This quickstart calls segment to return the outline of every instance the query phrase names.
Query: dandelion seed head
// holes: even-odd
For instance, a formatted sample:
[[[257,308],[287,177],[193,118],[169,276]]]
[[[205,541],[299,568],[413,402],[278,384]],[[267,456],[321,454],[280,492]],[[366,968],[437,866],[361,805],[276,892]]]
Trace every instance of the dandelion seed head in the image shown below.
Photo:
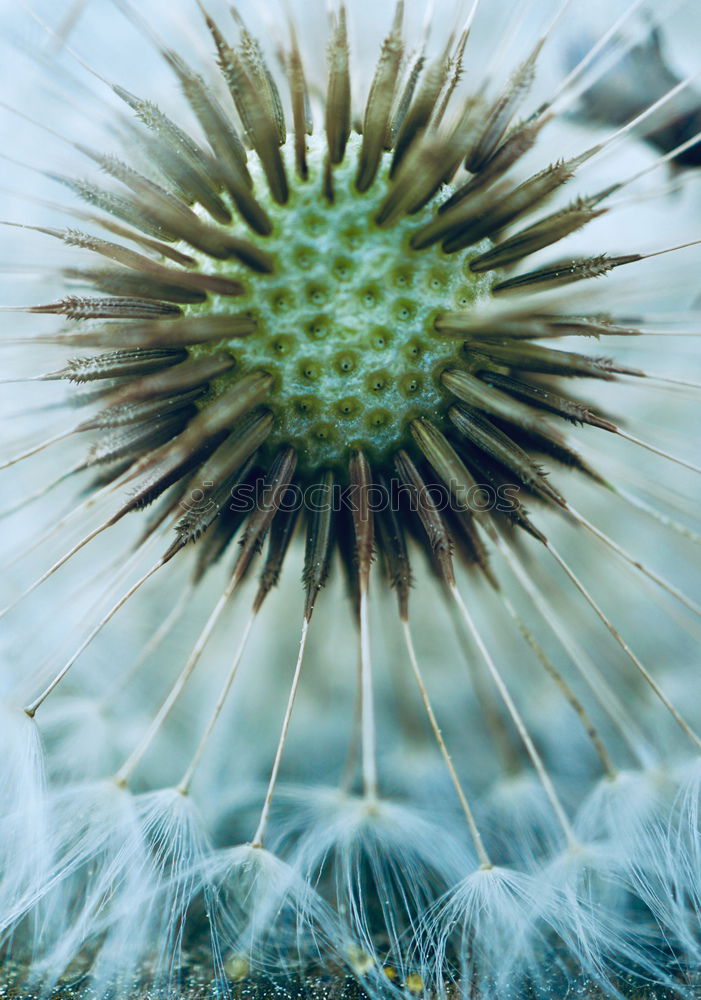
[[[668,120],[691,76],[588,129],[571,113],[649,29],[638,2],[602,14],[602,34],[570,65],[567,4],[451,4],[426,12],[419,3],[329,4],[325,16],[200,4],[169,12],[120,0],[111,6],[88,2],[43,25],[37,69],[52,86],[46,109],[1,106],[33,146],[21,168],[28,214],[1,220],[10,249],[31,247],[26,283],[11,288],[0,345],[14,444],[0,455],[0,475],[13,485],[0,517],[8,527],[0,617],[11,625],[0,678],[0,943],[38,993],[83,975],[98,998],[143,987],[178,996],[193,968],[225,998],[255,986],[353,980],[373,1000],[390,995],[510,1000],[568,995],[625,998],[648,986],[691,998],[701,962],[698,878],[700,712],[692,696],[699,629],[694,398],[698,393],[695,214],[660,181],[679,150],[647,151],[638,140]],[[108,57],[90,38],[96,24],[131,33],[133,66]]]
[[[391,156],[384,153],[380,176],[371,190],[360,194],[355,186],[361,138],[350,136],[345,160],[334,173],[334,199],[330,206],[320,194],[326,149],[322,138],[310,139],[305,182],[291,191],[288,201],[280,207],[266,194],[261,167],[250,164],[255,190],[274,230],[271,235],[251,239],[270,260],[271,274],[253,276],[231,263],[217,265],[219,272],[239,278],[248,290],[235,301],[236,310],[251,315],[256,327],[255,337],[189,349],[193,358],[226,348],[234,362],[233,373],[216,379],[209,391],[214,397],[240,376],[262,368],[275,378],[268,404],[276,420],[266,446],[270,449],[291,443],[298,452],[300,465],[311,477],[325,467],[345,468],[354,448],[381,462],[408,441],[407,428],[411,420],[447,412],[449,396],[440,378],[444,370],[463,361],[462,344],[430,335],[435,317],[445,310],[465,310],[488,294],[488,279],[469,273],[465,252],[452,259],[435,246],[422,253],[410,252],[410,234],[434,215],[431,203],[414,216],[381,228],[375,218],[387,194]],[[230,311],[231,303],[216,298],[203,307],[191,307],[192,315]],[[294,146],[289,139],[281,154],[290,165]]]

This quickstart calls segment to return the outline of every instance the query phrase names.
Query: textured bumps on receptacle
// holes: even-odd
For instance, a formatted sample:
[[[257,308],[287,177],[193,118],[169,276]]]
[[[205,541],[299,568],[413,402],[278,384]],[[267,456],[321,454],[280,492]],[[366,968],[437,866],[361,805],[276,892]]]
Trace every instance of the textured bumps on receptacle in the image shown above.
[[[433,218],[433,205],[388,227],[379,227],[374,219],[387,193],[390,156],[386,155],[374,188],[361,194],[355,184],[360,137],[351,136],[344,161],[334,171],[334,201],[328,205],[320,190],[326,149],[321,140],[309,142],[306,182],[292,187],[287,203],[279,205],[269,196],[261,169],[250,163],[255,192],[273,226],[270,235],[248,237],[270,256],[274,272],[251,277],[245,268],[229,261],[217,265],[217,271],[240,279],[246,291],[235,300],[236,312],[249,314],[256,326],[256,335],[190,349],[194,357],[225,349],[237,363],[232,371],[214,382],[215,393],[246,372],[263,369],[276,379],[267,402],[276,419],[268,445],[291,444],[296,448],[301,468],[344,467],[354,449],[366,451],[371,459],[384,459],[407,440],[409,421],[444,411],[451,397],[440,378],[447,367],[465,363],[461,341],[435,335],[435,318],[446,311],[467,309],[488,294],[489,280],[470,272],[468,264],[475,250],[448,257],[438,245],[418,253],[409,242],[418,225]],[[232,300],[216,296],[205,306],[191,306],[192,313],[232,311]],[[290,142],[282,154],[292,159]]]

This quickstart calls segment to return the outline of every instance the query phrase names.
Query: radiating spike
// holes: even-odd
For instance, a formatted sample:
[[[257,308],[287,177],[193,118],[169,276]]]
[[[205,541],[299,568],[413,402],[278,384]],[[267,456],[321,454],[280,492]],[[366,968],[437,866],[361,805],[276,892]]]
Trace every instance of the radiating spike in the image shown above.
[[[290,50],[287,61],[287,71],[292,108],[295,143],[295,160],[299,177],[305,181],[308,176],[307,151],[306,136],[311,134],[312,128],[309,97],[302,58],[296,32],[293,23],[290,19],[289,25],[290,41]]]
[[[412,53],[407,73],[402,86],[398,93],[398,97],[389,128],[389,148],[395,150],[397,137],[405,121],[413,102],[426,59],[424,50],[418,54]],[[393,171],[390,166],[390,177]]]
[[[614,423],[592,410],[584,404],[538,385],[531,385],[513,377],[491,372],[481,372],[479,381],[482,386],[485,382],[504,391],[501,395],[510,400],[515,396],[525,400],[533,406],[547,410],[575,424],[589,424],[613,432],[617,429]],[[535,429],[539,429],[546,425],[539,421],[535,424],[524,420],[521,425]],[[533,413],[530,406],[525,408],[525,413]]]
[[[280,580],[285,558],[294,535],[298,520],[299,511],[295,509],[287,510],[284,505],[286,499],[284,495],[279,510],[272,523],[269,535],[268,548],[264,567],[261,573],[259,587],[253,605],[254,611],[258,611],[271,590],[277,586]],[[294,496],[293,491],[288,490],[288,495]]]
[[[186,511],[176,526],[177,544],[197,541],[219,515],[222,509],[230,501],[234,488],[246,480],[252,467],[252,458],[267,438],[272,428],[272,415],[264,413],[254,417],[246,425],[234,432],[208,457],[198,470],[197,476],[199,484],[196,491],[196,499],[184,498],[180,502]]]
[[[462,406],[451,406],[448,413],[450,419],[461,434],[474,446],[482,450],[492,458],[512,471],[523,484],[545,499],[550,500],[561,507],[566,507],[565,501],[561,494],[549,484],[543,471],[517,443],[478,412]]]
[[[413,581],[404,527],[400,519],[387,481],[383,477],[378,477],[379,484],[386,496],[387,501],[377,516],[380,546],[385,561],[388,579],[391,587],[397,592],[400,614],[403,621],[408,620],[409,594]]]
[[[481,312],[477,310],[439,313],[434,321],[434,328],[438,333],[472,341],[476,345],[480,342],[495,340],[499,342],[525,340],[551,339],[575,336],[595,338],[614,336],[634,337],[644,335],[637,327],[617,324],[606,313],[592,316],[540,313],[528,308],[518,307],[512,310],[497,311],[492,309]]]
[[[279,145],[283,147],[287,138],[285,116],[279,91],[265,59],[261,46],[248,30],[237,8],[231,5],[229,9],[235,20],[239,29],[240,37],[239,54],[244,61],[258,92],[258,100],[264,100],[268,105],[268,112],[275,123]]]
[[[70,206],[23,192],[6,189],[6,193],[15,198],[19,198],[48,209],[54,213],[61,213],[77,220],[99,226],[110,233],[130,242],[135,243],[160,258],[166,257],[182,267],[195,267],[197,263],[195,258],[160,240],[152,239],[136,229],[123,224],[108,216],[96,214],[74,206]],[[62,238],[63,234],[61,230],[38,227],[5,222],[1,224],[14,226],[25,229],[32,229]],[[42,174],[53,180],[57,180],[56,175]]]
[[[162,241],[173,242],[178,239],[178,235],[164,228],[163,223],[148,210],[148,200],[129,197],[109,191],[86,179],[75,179],[53,174],[52,179],[66,187],[89,205],[121,220],[138,230]]]
[[[177,77],[184,95],[197,118],[215,156],[222,183],[233,199],[241,215],[251,227],[262,235],[269,235],[272,229],[269,218],[252,193],[252,183],[246,164],[246,153],[232,120],[224,111],[203,78],[191,70],[180,56],[166,45],[156,34],[151,24],[139,15],[132,5],[122,0],[116,0],[118,5],[146,36],[152,40]]]
[[[220,197],[213,179],[217,174],[210,169],[210,161],[207,153],[152,102],[139,98],[119,85],[111,84],[112,89],[135,113],[140,121],[156,136],[162,152],[159,158],[159,164],[180,188],[186,191],[190,198],[198,203],[217,221],[223,224],[231,223],[231,214]]]
[[[433,499],[426,483],[407,452],[402,449],[395,457],[395,466],[404,486],[410,491],[410,509],[417,513],[424,529],[441,579],[449,586],[455,583],[455,575],[452,555],[453,551],[453,542],[440,509]]]
[[[197,117],[220,167],[222,180],[236,201],[250,188],[251,182],[246,165],[246,152],[230,116],[226,114],[203,78],[189,69],[178,54],[169,49],[164,49],[164,55],[178,77],[183,92],[190,106]]]
[[[146,300],[154,300],[182,305],[199,304],[206,302],[208,294],[204,291],[184,288],[178,284],[171,284],[141,273],[118,268],[70,268],[66,267],[61,270],[61,274],[68,282],[77,283],[82,286],[89,285],[91,289],[109,295],[121,298],[136,298]]]
[[[521,370],[573,377],[586,377],[607,380],[615,380],[615,374],[641,374],[639,370],[620,365],[608,358],[592,358],[585,355],[553,349],[536,344],[517,342],[510,344],[501,344],[486,342],[474,346],[475,353],[483,354],[501,365],[509,365]]]
[[[367,460],[363,452],[354,452],[349,464],[350,498],[355,537],[357,571],[361,591],[367,590],[371,565],[374,557],[374,518],[369,492],[372,485],[371,471]]]
[[[536,288],[540,290],[554,288],[575,282],[604,276],[617,267],[642,260],[643,255],[635,254],[612,257],[602,254],[595,257],[571,260],[541,268],[497,283],[492,288],[492,294],[499,294],[519,292],[525,289],[532,290]]]
[[[410,427],[413,436],[424,456],[447,488],[458,510],[465,510],[475,515],[490,535],[494,533],[494,527],[479,501],[482,491],[460,455],[439,429],[426,419],[413,421]],[[516,497],[502,495],[502,502],[505,507],[504,513],[511,517],[515,523],[537,538],[541,538],[541,533],[529,519],[525,510]],[[469,462],[487,476],[487,482],[493,482],[494,476],[480,459],[480,453],[470,449]],[[497,487],[505,484],[497,480]]]
[[[118,244],[69,228],[63,233],[56,234],[69,246],[75,246],[93,251],[137,272],[141,275],[146,274],[165,282],[184,288],[226,296],[238,296],[245,290],[240,282],[221,275],[211,275],[178,270],[164,266],[141,254]]]
[[[50,335],[42,335],[24,339],[22,343],[29,345],[38,344],[54,344],[81,347],[104,347],[113,345],[118,341],[121,348],[138,349],[144,352],[170,348],[174,350],[199,344],[212,343],[250,335],[257,330],[256,319],[246,313],[212,313],[201,315],[181,316],[174,320],[164,319],[152,322],[131,322],[95,327],[75,333],[60,332]]]
[[[169,416],[156,413],[148,422],[138,423],[125,429],[111,428],[91,445],[82,464],[82,468],[91,468],[97,465],[108,464],[124,460],[134,461],[146,452],[154,450],[169,441],[182,432],[188,421],[197,411],[193,408],[183,405]]]
[[[447,86],[444,93],[439,107],[434,116],[433,123],[437,128],[443,121],[463,75],[465,53],[473,22],[479,6],[480,0],[473,0],[472,6],[451,58],[449,69],[450,73]]]
[[[277,113],[277,104],[270,86],[271,82],[268,74],[255,62],[255,58],[245,45],[237,51],[229,46],[217,25],[198,0],[198,4],[217,48],[218,62],[235,104],[248,139],[260,158],[273,198],[280,204],[285,204],[289,197],[289,187],[285,168],[280,149],[281,142],[280,123]]]
[[[128,479],[132,480],[151,471],[152,482],[159,482],[161,477],[165,479],[188,462],[210,442],[232,428],[236,422],[263,402],[272,385],[272,377],[261,372],[253,372],[234,383],[228,391],[222,393],[192,419],[185,430],[169,445],[143,457],[129,472]],[[132,498],[137,502],[132,506],[138,506],[148,494],[147,484]]]
[[[456,550],[464,563],[481,571],[493,589],[499,590],[499,583],[492,570],[488,550],[477,528],[474,515],[466,510],[451,510],[450,515],[450,524],[454,527],[453,536]]]
[[[131,320],[142,319],[149,320],[161,317],[171,317],[181,314],[181,309],[176,305],[168,303],[135,298],[112,297],[102,298],[91,298],[80,296],[67,296],[53,303],[26,307],[13,307],[10,311],[22,311],[35,314],[46,314],[63,315],[72,320],[101,319],[112,319]]]
[[[196,460],[230,429],[244,416],[260,404],[271,390],[272,377],[261,373],[255,373],[244,377],[199,412],[177,438],[154,452],[144,456],[129,472],[129,480],[145,476],[144,480],[134,491],[119,513],[120,517],[129,511],[142,506],[184,475]]]
[[[482,238],[496,234],[507,225],[537,207],[574,176],[577,169],[590,154],[585,152],[582,156],[552,164],[514,189],[506,191],[490,201],[488,191],[482,194],[481,199],[474,196],[460,202],[453,210],[440,214],[445,225],[452,220],[452,224],[443,241],[443,250],[452,253],[478,242]],[[477,215],[471,205],[473,199],[478,207]]]
[[[390,170],[390,177],[393,178],[407,153],[427,128],[436,109],[438,100],[448,78],[450,67],[450,58],[447,50],[430,64],[403,118],[395,139],[393,159]],[[418,61],[417,68],[420,72],[422,62]]]
[[[535,77],[535,68],[543,42],[540,40],[533,51],[512,75],[503,91],[485,115],[485,123],[479,136],[465,162],[466,168],[473,173],[478,173],[493,155],[517,109],[531,88]]]
[[[192,574],[193,585],[198,585],[208,571],[213,568],[227,551],[236,538],[247,514],[247,508],[245,503],[240,504],[240,510],[232,510],[231,507],[236,505],[237,498],[240,494],[235,490],[231,505],[221,511],[218,519],[201,539],[195,550],[195,559]],[[242,490],[250,487],[250,483],[243,483]],[[247,492],[250,496],[250,488]]]
[[[554,244],[575,232],[605,213],[607,209],[594,209],[587,199],[579,198],[568,206],[526,228],[470,261],[470,269],[474,272],[479,273],[510,265],[538,251]]]
[[[343,161],[348,140],[351,130],[351,90],[349,60],[350,56],[345,2],[340,2],[337,18],[333,18],[328,53],[329,73],[325,106],[325,124],[328,146],[330,165],[337,165]]]
[[[312,489],[309,502],[313,504],[307,535],[303,576],[303,582],[305,589],[305,618],[310,621],[319,592],[325,585],[328,573],[333,540],[334,513],[333,502],[335,483],[333,472],[327,471],[323,475],[318,484]]]
[[[383,152],[389,146],[391,116],[404,49],[403,30],[404,8],[404,0],[397,0],[395,10],[393,25],[382,46],[382,50],[371,86],[366,107],[363,130],[363,141],[360,153],[356,184],[357,190],[362,193],[370,188],[375,180]]]
[[[475,484],[474,503],[474,515],[467,511],[471,519],[470,524],[471,528],[478,520],[490,536],[496,530],[486,512],[492,508],[494,494],[499,499],[499,512],[513,524],[539,540],[543,538],[542,532],[534,525],[525,506],[521,501],[519,489],[507,476],[500,465],[491,460],[485,452],[478,450],[466,443],[456,443],[456,450],[474,475],[479,477],[479,485]],[[491,487],[493,493],[485,492],[484,487]]]
[[[536,119],[530,118],[514,126],[489,159],[484,163],[479,172],[463,185],[438,209],[443,213],[470,196],[491,185],[505,174],[534,147],[542,129],[551,120],[551,116],[544,115]]]
[[[444,371],[441,376],[444,385],[456,396],[468,405],[501,418],[522,427],[538,429],[543,426],[547,426],[547,422],[540,413],[516,399],[510,393],[499,391],[490,384],[491,380],[485,373],[484,379],[463,371],[453,369]]]
[[[427,204],[453,175],[460,163],[460,144],[461,122],[453,130],[432,133],[425,141],[418,139],[409,149],[399,168],[391,188],[376,213],[375,220],[378,225],[389,225],[405,214],[413,215]]]
[[[272,522],[278,511],[294,475],[297,461],[296,451],[292,448],[285,448],[278,454],[268,474],[262,496],[259,500],[256,508],[249,516],[245,523],[241,541],[241,547],[234,574],[236,580],[242,580],[254,555],[259,552]]]
[[[142,209],[147,218],[153,220],[162,234],[167,234],[170,240],[181,239],[205,253],[218,259],[227,259],[232,256],[240,258],[243,262],[257,270],[269,271],[272,265],[266,254],[252,244],[233,236],[228,230],[215,227],[202,220],[186,205],[153,182],[114,157],[97,153],[79,144],[79,149],[100,165],[103,170],[130,188],[137,197],[137,213],[133,223],[139,229],[138,216]]]
[[[561,434],[553,427],[537,429],[520,429],[514,425],[511,431],[512,435],[529,451],[539,452],[558,462],[568,468],[575,469],[583,473],[600,486],[609,488],[609,482],[577,452],[565,435]]]
[[[365,454],[359,451],[353,453],[349,464],[350,502],[354,530],[355,552],[359,593],[359,644],[362,765],[364,794],[370,802],[377,800],[377,774],[373,671],[369,627],[368,592],[370,571],[374,555],[375,538],[374,533],[374,513],[370,503],[370,489],[372,485],[372,474]]]
[[[455,449],[439,429],[427,419],[413,420],[410,426],[412,435],[423,455],[450,492],[459,509],[464,509],[479,515],[481,511],[473,509],[470,499],[479,488],[473,476],[469,471]]]
[[[53,379],[65,379],[77,384],[104,379],[145,376],[184,362],[188,357],[187,352],[180,350],[158,349],[154,350],[120,350],[96,356],[79,358],[70,361],[66,367],[43,377]]]
[[[188,359],[169,367],[160,366],[161,370],[136,378],[132,378],[125,384],[116,388],[105,397],[106,406],[121,406],[152,399],[159,396],[169,397],[206,385],[218,376],[230,370],[233,365],[233,358],[223,354],[192,360]],[[91,359],[87,359],[88,366]]]

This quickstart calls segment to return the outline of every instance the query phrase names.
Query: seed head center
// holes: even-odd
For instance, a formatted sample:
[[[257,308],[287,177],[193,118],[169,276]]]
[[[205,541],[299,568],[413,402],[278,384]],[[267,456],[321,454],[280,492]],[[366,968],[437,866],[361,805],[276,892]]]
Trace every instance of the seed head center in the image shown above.
[[[359,449],[379,460],[409,441],[408,423],[423,415],[439,421],[449,399],[439,377],[448,366],[465,363],[461,342],[439,336],[433,327],[438,313],[467,308],[487,294],[487,280],[468,271],[466,261],[483,247],[448,256],[438,246],[417,252],[408,246],[412,233],[435,213],[435,204],[382,229],[373,221],[388,189],[389,155],[373,187],[362,195],[355,187],[360,137],[352,136],[344,161],[333,170],[334,200],[330,203],[323,191],[325,141],[310,142],[308,179],[295,178],[288,203],[281,206],[265,195],[266,183],[252,155],[250,166],[256,193],[274,225],[270,237],[246,236],[274,259],[274,274],[254,274],[231,262],[216,264],[218,271],[241,278],[247,291],[235,301],[215,298],[202,310],[248,312],[256,318],[257,331],[247,338],[230,341],[225,347],[237,361],[233,372],[216,382],[214,392],[226,389],[233,379],[256,370],[268,371],[276,380],[268,404],[276,419],[269,446],[292,445],[298,452],[300,465],[311,471],[327,467],[346,467],[350,450]],[[286,148],[290,177],[295,176],[291,149]]]

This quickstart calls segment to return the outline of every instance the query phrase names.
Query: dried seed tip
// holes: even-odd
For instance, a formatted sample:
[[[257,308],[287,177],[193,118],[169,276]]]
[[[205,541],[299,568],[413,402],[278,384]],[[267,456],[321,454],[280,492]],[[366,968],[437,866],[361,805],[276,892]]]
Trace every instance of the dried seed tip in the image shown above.
[[[542,470],[515,441],[479,413],[462,406],[452,406],[449,411],[449,417],[459,432],[475,447],[512,472],[520,483],[536,494],[561,506],[566,506],[564,499],[547,481]]]
[[[273,520],[269,536],[268,547],[264,568],[261,574],[259,588],[253,604],[253,613],[257,613],[271,590],[279,584],[286,555],[293,539],[298,520],[299,511],[293,510],[285,510],[282,506],[285,501],[284,495],[281,504],[281,509]]]
[[[355,555],[360,593],[367,593],[370,570],[374,556],[375,547],[374,530],[374,515],[370,500],[370,492],[372,485],[372,474],[366,456],[361,452],[357,452],[352,455],[349,465],[350,500],[355,539]]]
[[[188,508],[176,528],[179,536],[187,541],[195,541],[219,515],[223,505],[229,500],[235,489],[246,478],[251,466],[251,460],[269,435],[272,421],[269,414],[264,413],[254,417],[228,437],[196,471],[200,485],[180,500],[181,505]]]
[[[491,378],[489,373],[481,372],[476,376],[463,371],[451,370],[443,373],[442,378],[445,385],[455,396],[470,406],[495,416],[524,429],[545,429],[548,425],[542,414],[523,403],[516,397],[518,393],[501,392],[493,387],[498,383]]]
[[[305,75],[303,60],[300,52],[298,39],[292,20],[289,24],[290,40],[290,50],[286,59],[286,65],[292,109],[295,144],[295,161],[298,175],[302,180],[306,180],[308,176],[307,153],[307,136],[312,134],[313,128],[309,95]]]
[[[612,432],[616,430],[616,424],[581,403],[541,386],[533,386],[511,376],[507,376],[493,372],[485,372],[480,375],[488,384],[503,389],[513,397],[519,397],[532,405],[554,413],[573,423],[586,423]],[[529,425],[524,422],[524,427]]]
[[[67,296],[56,302],[37,306],[23,307],[22,311],[38,314],[52,314],[63,315],[72,320],[103,319],[150,319],[182,314],[178,306],[169,303],[122,297],[92,298],[75,296]]]
[[[187,348],[202,344],[217,343],[231,339],[248,336],[256,331],[257,325],[255,318],[247,314],[224,313],[195,316],[180,316],[174,321],[163,319],[152,322],[142,322],[134,321],[119,325],[119,341],[123,347],[143,350]],[[33,338],[37,343],[55,343],[68,346],[80,346],[103,347],[114,344],[116,331],[113,324],[73,333],[61,332],[53,336]]]
[[[266,536],[283,500],[294,475],[297,460],[295,450],[289,447],[277,455],[267,477],[262,496],[255,510],[246,520],[240,543],[241,547],[234,574],[234,580],[238,582],[243,578],[255,554],[260,551]]]
[[[633,254],[611,258],[604,253],[595,257],[566,261],[530,272],[497,283],[492,287],[493,294],[500,294],[517,292],[525,288],[553,288],[579,281],[591,279],[604,276],[616,267],[644,259],[641,254]]]
[[[507,266],[520,260],[563,239],[605,213],[608,209],[596,209],[585,199],[580,198],[565,208],[537,222],[498,244],[490,250],[473,259],[470,263],[471,270],[478,273]]]
[[[246,30],[242,28],[242,43],[236,50],[226,42],[221,30],[197,0],[217,49],[219,66],[230,91],[243,125],[248,140],[260,158],[274,200],[279,204],[285,204],[290,196],[286,171],[279,146],[285,141],[280,131],[284,126],[278,91],[263,61],[256,44]]]
[[[251,34],[246,27],[240,13],[235,6],[231,6],[230,11],[236,22],[240,33],[241,42],[239,50],[248,68],[251,76],[258,86],[259,91],[258,100],[262,99],[267,105],[269,114],[275,123],[279,145],[284,145],[287,137],[286,124],[282,101],[276,84],[268,66],[259,42]]]
[[[111,405],[121,404],[154,398],[160,396],[168,396],[206,385],[219,376],[230,370],[233,364],[232,359],[224,354],[197,360],[175,358],[180,363],[149,375],[144,374],[113,390],[107,397]],[[139,352],[135,352],[138,360]]]
[[[432,496],[430,488],[407,452],[402,449],[395,458],[395,466],[402,482],[409,490],[412,509],[416,510],[425,532],[440,577],[449,587],[455,585],[455,575],[453,563],[453,541],[437,503]]]
[[[547,374],[577,377],[588,377],[609,380],[613,380],[616,374],[640,374],[639,370],[616,364],[612,358],[592,358],[585,355],[557,350],[539,345],[515,341],[511,344],[491,343],[486,341],[471,348],[477,356],[483,355],[498,362],[502,362],[524,371],[532,371]]]
[[[363,142],[360,154],[356,184],[357,190],[362,193],[370,188],[376,177],[383,151],[390,146],[390,121],[404,48],[403,35],[404,0],[398,0],[395,10],[394,20],[390,33],[385,40],[372,83],[366,107],[363,129]]]
[[[93,357],[73,359],[62,371],[54,373],[53,377],[67,379],[76,383],[127,376],[143,376],[183,362],[187,359],[187,352],[174,350],[137,350],[135,351],[117,351]]]
[[[325,585],[328,574],[334,536],[333,532],[334,526],[334,497],[336,486],[333,473],[328,470],[312,489],[309,501],[312,507],[312,515],[310,519],[306,542],[303,581],[306,590],[305,611],[305,619],[310,621],[318,594]]]
[[[330,166],[339,164],[343,161],[347,144],[351,131],[351,105],[350,54],[345,3],[341,0],[337,14],[331,13],[331,35],[328,51],[329,72],[325,108],[325,128],[327,137]]]
[[[221,276],[185,272],[164,266],[143,255],[122,246],[76,230],[68,229],[61,236],[68,246],[75,246],[90,250],[108,258],[142,275],[146,274],[158,279],[165,285],[193,290],[197,293],[208,292],[225,296],[236,296],[242,294],[243,286],[240,282]]]
[[[482,189],[491,185],[505,174],[535,146],[541,130],[550,119],[546,115],[535,119],[530,118],[514,127],[495,151],[491,157],[475,175],[455,192],[441,207],[440,211],[445,211]]]
[[[469,471],[453,446],[438,428],[428,420],[414,420],[411,425],[411,432],[418,447],[444,486],[448,488],[459,509],[471,510],[471,499],[475,494],[477,484],[473,476]]]
[[[404,526],[395,507],[396,499],[392,495],[389,485],[383,477],[378,476],[378,485],[382,492],[384,499],[382,510],[378,513],[377,521],[379,540],[379,547],[383,553],[386,572],[390,586],[397,591],[400,618],[404,622],[408,621],[409,611],[409,594],[413,581]]]
[[[420,140],[436,109],[438,100],[448,78],[450,63],[448,52],[431,63],[421,80],[420,76],[423,66],[423,60],[418,60],[407,88],[407,96],[411,99],[405,113],[400,117],[400,123],[394,143],[394,149],[390,173],[390,177],[394,176],[408,152],[416,142]],[[418,92],[414,95],[410,88],[418,87]]]
[[[504,90],[486,114],[486,122],[473,148],[466,156],[465,166],[472,173],[479,173],[493,156],[517,109],[532,87],[535,76],[536,64],[543,44],[541,40],[530,55],[515,72]]]

